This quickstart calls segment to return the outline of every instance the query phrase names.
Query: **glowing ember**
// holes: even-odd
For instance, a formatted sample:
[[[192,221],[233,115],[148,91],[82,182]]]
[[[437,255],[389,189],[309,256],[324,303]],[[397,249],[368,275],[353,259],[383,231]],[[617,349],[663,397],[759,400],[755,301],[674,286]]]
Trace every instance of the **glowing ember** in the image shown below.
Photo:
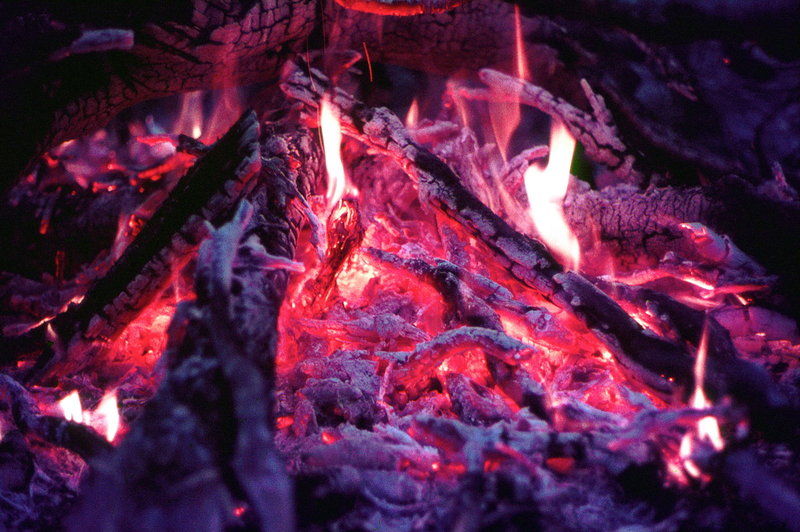
[[[342,137],[339,119],[335,114],[329,101],[326,97],[322,102],[320,108],[320,124],[328,181],[326,197],[328,204],[327,210],[331,211],[341,200],[345,192],[346,179],[340,151]]]
[[[580,248],[577,238],[567,223],[562,204],[566,195],[570,176],[569,171],[576,141],[569,133],[563,124],[554,121],[551,131],[550,152],[548,164],[543,170],[534,164],[525,171],[524,180],[530,208],[529,213],[540,236],[545,243],[568,269],[578,270],[580,257]]]
[[[74,391],[59,401],[58,404],[66,420],[80,423],[84,423],[83,411],[78,391]]]

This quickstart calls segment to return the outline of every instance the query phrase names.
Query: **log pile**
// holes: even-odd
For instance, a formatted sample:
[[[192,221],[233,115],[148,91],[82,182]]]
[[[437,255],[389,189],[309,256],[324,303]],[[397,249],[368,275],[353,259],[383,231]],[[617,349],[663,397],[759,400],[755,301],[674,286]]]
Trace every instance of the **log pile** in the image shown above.
[[[22,148],[2,159],[9,201],[4,215],[26,222],[2,241],[25,242],[29,233],[43,234],[41,250],[6,268],[0,279],[3,337],[0,347],[0,505],[5,529],[132,530],[630,530],[729,529],[737,525],[798,530],[800,399],[796,315],[800,286],[794,271],[798,199],[792,134],[777,143],[776,133],[791,116],[793,103],[754,105],[750,123],[761,120],[758,134],[732,123],[729,109],[752,74],[729,70],[694,79],[704,59],[755,60],[775,71],[746,90],[788,95],[798,70],[781,44],[782,21],[771,36],[742,22],[741,13],[703,9],[684,36],[658,32],[671,2],[647,2],[626,13],[614,1],[592,27],[571,7],[523,5],[516,23],[546,69],[532,78],[507,68],[509,31],[513,7],[479,0],[463,4],[368,0],[324,7],[331,51],[291,57],[315,31],[315,2],[229,4],[224,11],[202,1],[148,12],[111,8],[103,29],[93,20],[77,21],[44,0],[26,12],[3,4],[0,8],[58,45],[29,69],[20,66],[33,51],[17,52],[3,69],[3,106],[33,85],[41,89],[21,106],[44,106],[21,131]],[[529,221],[523,173],[549,150],[529,143],[511,159],[467,116],[489,105],[527,106],[560,122],[579,140],[594,171],[592,184],[573,179],[563,209],[585,255],[579,272],[564,266]],[[151,123],[126,139],[111,127],[82,140],[53,145],[93,128],[134,101],[192,88],[247,83],[274,75],[252,104],[213,144],[163,131]],[[393,109],[377,105],[372,61],[410,63],[439,72],[452,70],[450,53],[476,75],[442,86],[438,110],[418,123],[404,123]],[[342,199],[325,197],[323,159],[338,151],[318,130],[325,105],[345,136],[341,151],[349,179]],[[764,10],[746,3],[739,8],[759,19],[778,20],[797,11],[783,2]],[[478,27],[470,45],[489,39],[479,55],[446,46],[460,32]],[[706,52],[695,47],[701,20],[723,21]],[[64,68],[93,64],[88,82],[60,83]],[[729,99],[717,103],[714,81],[737,74]],[[692,112],[711,121],[701,134],[680,121]],[[70,250],[69,232],[84,229],[92,240]],[[106,406],[109,396],[122,413],[120,436]],[[221,64],[239,61],[239,78],[230,80]],[[420,37],[411,50],[400,47],[411,27]],[[377,29],[375,16],[420,13],[416,18],[387,17]],[[743,36],[760,40],[745,59]],[[653,116],[669,102],[678,103],[673,114]],[[437,34],[442,19],[453,16],[453,26]]]

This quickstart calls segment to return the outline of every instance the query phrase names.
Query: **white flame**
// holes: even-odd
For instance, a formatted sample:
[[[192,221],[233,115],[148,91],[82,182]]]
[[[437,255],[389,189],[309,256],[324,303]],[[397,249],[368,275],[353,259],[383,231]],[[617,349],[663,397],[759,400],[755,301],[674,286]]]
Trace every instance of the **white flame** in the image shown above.
[[[79,423],[83,423],[84,419],[82,407],[79,395],[77,391],[73,391],[58,402],[60,408],[66,420]]]
[[[567,223],[562,204],[567,192],[570,176],[569,171],[575,146],[575,140],[561,122],[554,122],[551,129],[549,164],[543,170],[534,164],[525,171],[524,180],[530,208],[529,214],[540,237],[568,269],[577,270],[579,266],[580,250],[578,240]]]
[[[104,396],[99,404],[92,414],[93,425],[95,424],[104,425],[106,438],[109,442],[113,441],[120,427],[120,418],[117,404],[116,391],[112,391]]]
[[[328,176],[328,184],[326,196],[329,211],[340,202],[344,194],[346,182],[345,173],[341,157],[341,146],[342,136],[340,123],[327,96],[322,99],[320,107],[320,123],[326,168]]]
[[[709,408],[712,404],[706,397],[703,390],[707,357],[707,329],[704,328],[699,346],[694,369],[695,377],[695,388],[691,403],[693,407],[698,409]],[[709,442],[718,452],[724,448],[724,444],[716,418],[712,416],[705,416],[698,423],[698,436],[701,440]]]
[[[57,402],[59,407],[66,420],[90,426],[97,431],[102,433],[109,442],[113,441],[120,427],[120,418],[117,406],[116,391],[111,391],[104,396],[94,411],[84,411],[81,404],[80,397],[78,391],[74,391]]]

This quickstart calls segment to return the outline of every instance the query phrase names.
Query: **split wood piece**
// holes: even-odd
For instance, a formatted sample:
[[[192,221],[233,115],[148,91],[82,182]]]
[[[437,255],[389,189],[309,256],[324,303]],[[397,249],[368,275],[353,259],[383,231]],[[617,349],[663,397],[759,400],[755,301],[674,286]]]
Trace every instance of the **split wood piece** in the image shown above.
[[[41,357],[31,377],[38,380],[52,374],[58,366],[59,372],[74,371],[86,364],[92,355],[93,343],[111,341],[168,285],[173,275],[180,271],[207,231],[205,223],[220,224],[239,199],[254,187],[255,177],[261,166],[258,119],[252,111],[245,113],[217,143],[190,169],[104,277],[95,282],[80,303],[71,307],[51,322],[59,345]],[[55,361],[46,355],[59,354]]]
[[[63,418],[45,415],[41,414],[34,400],[29,393],[23,386],[8,375],[0,375],[0,389],[9,401],[13,417],[17,427],[21,432],[26,434],[31,433],[46,441],[75,453],[85,460],[89,460],[102,457],[113,450],[113,446],[92,428]]]
[[[293,160],[293,149],[314,142],[308,131],[288,132],[279,139],[264,140],[265,159],[259,179],[261,184],[250,194],[255,210],[243,204],[232,221],[216,231],[200,251],[196,281],[197,301],[184,304],[171,325],[166,378],[113,457],[93,468],[70,527],[74,530],[89,528],[111,531],[183,530],[214,531],[233,526],[272,532],[293,530],[294,508],[289,479],[273,445],[274,366],[277,342],[277,317],[290,275],[284,267],[275,268],[273,257],[292,259],[302,216],[292,206],[298,191],[307,191],[307,183],[317,179],[318,152]],[[233,515],[236,507],[245,508],[240,520]]]
[[[730,176],[706,187],[679,187],[651,188],[644,192],[625,186],[607,188],[568,195],[564,208],[571,227],[575,229],[584,248],[591,244],[597,235],[618,255],[641,256],[642,251],[653,261],[661,259],[667,251],[678,249],[679,253],[685,250],[675,245],[680,235],[678,228],[679,223],[700,223],[730,238],[735,245],[773,274],[778,275],[780,281],[774,291],[778,297],[787,297],[794,306],[800,301],[800,278],[796,274],[796,265],[800,260],[800,207],[797,202],[789,201],[773,193],[769,185],[780,186],[777,181],[757,188],[739,178]],[[709,249],[716,261],[739,261],[731,253],[732,249]],[[773,233],[780,227],[781,238],[763,238]]]
[[[545,89],[527,81],[492,69],[484,69],[479,72],[480,79],[488,86],[488,91],[463,88],[457,89],[460,95],[468,98],[524,104],[534,107],[563,122],[572,135],[584,148],[587,156],[595,162],[606,166],[624,182],[638,184],[645,181],[645,176],[638,170],[634,168],[636,158],[633,152],[621,139],[616,124],[602,97],[594,92],[586,81],[582,80],[581,85],[594,113],[590,114],[555,96]]]
[[[94,0],[70,8],[44,1],[33,4],[3,4],[0,14],[0,49],[7,51],[0,66],[0,119],[0,197],[23,175],[31,169],[42,152],[62,142],[96,131],[127,107],[142,101],[195,90],[208,90],[273,80],[286,59],[309,48],[320,37],[333,44],[354,36],[357,47],[368,46],[374,62],[384,61],[419,69],[423,60],[433,59],[436,64],[425,68],[451,72],[466,66],[481,67],[511,58],[513,47],[507,24],[514,11],[511,5],[494,0],[473,0],[452,13],[435,16],[404,18],[412,25],[377,24],[372,15],[313,0],[266,0],[243,2],[210,3],[205,0],[186,0],[179,4],[146,0],[131,7]],[[455,0],[432,0],[429,5],[452,6]],[[386,47],[372,45],[380,39],[388,39]],[[397,0],[413,6],[415,0]]]
[[[284,72],[282,88],[287,95],[303,102],[315,110],[324,94],[340,114],[343,132],[359,140],[395,160],[418,185],[421,201],[434,205],[448,216],[466,227],[492,250],[498,260],[512,275],[579,319],[601,339],[631,376],[666,396],[672,396],[673,390],[671,379],[683,386],[690,386],[693,381],[693,359],[678,345],[646,331],[616,303],[579,274],[564,271],[541,243],[516,231],[484,205],[464,188],[456,174],[442,161],[413,141],[399,119],[386,108],[368,108],[341,89],[332,89],[327,79],[315,69],[289,65]]]

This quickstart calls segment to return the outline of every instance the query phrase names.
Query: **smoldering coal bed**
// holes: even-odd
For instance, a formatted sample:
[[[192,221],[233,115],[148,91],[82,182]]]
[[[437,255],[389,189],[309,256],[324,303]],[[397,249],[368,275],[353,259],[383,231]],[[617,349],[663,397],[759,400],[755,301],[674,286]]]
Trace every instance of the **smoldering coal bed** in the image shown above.
[[[787,269],[799,213],[792,158],[774,157],[757,175],[747,170],[749,152],[729,166],[710,141],[682,138],[669,148],[635,98],[622,102],[616,71],[596,59],[621,54],[633,65],[660,73],[657,81],[692,107],[716,92],[678,67],[697,69],[698,57],[718,58],[724,75],[733,59],[713,46],[692,50],[696,35],[678,45],[600,20],[589,30],[583,21],[504,5],[492,22],[506,51],[466,76],[425,75],[381,63],[405,62],[396,45],[404,27],[425,32],[450,15],[457,27],[488,6],[476,1],[446,14],[386,19],[332,7],[325,51],[307,52],[283,61],[278,78],[249,88],[189,93],[127,111],[108,126],[50,148],[9,192],[4,216],[16,223],[2,238],[21,252],[3,262],[0,490],[3,524],[8,530],[708,530],[797,528],[797,334],[794,279]],[[786,68],[768,87],[783,88],[797,69],[766,40],[749,57]],[[85,52],[109,58],[144,45],[113,41]],[[225,39],[259,7],[223,23]],[[364,24],[384,39],[351,41]],[[73,42],[68,53],[48,58],[56,64],[82,54]],[[730,130],[714,138],[734,142],[739,134]]]

